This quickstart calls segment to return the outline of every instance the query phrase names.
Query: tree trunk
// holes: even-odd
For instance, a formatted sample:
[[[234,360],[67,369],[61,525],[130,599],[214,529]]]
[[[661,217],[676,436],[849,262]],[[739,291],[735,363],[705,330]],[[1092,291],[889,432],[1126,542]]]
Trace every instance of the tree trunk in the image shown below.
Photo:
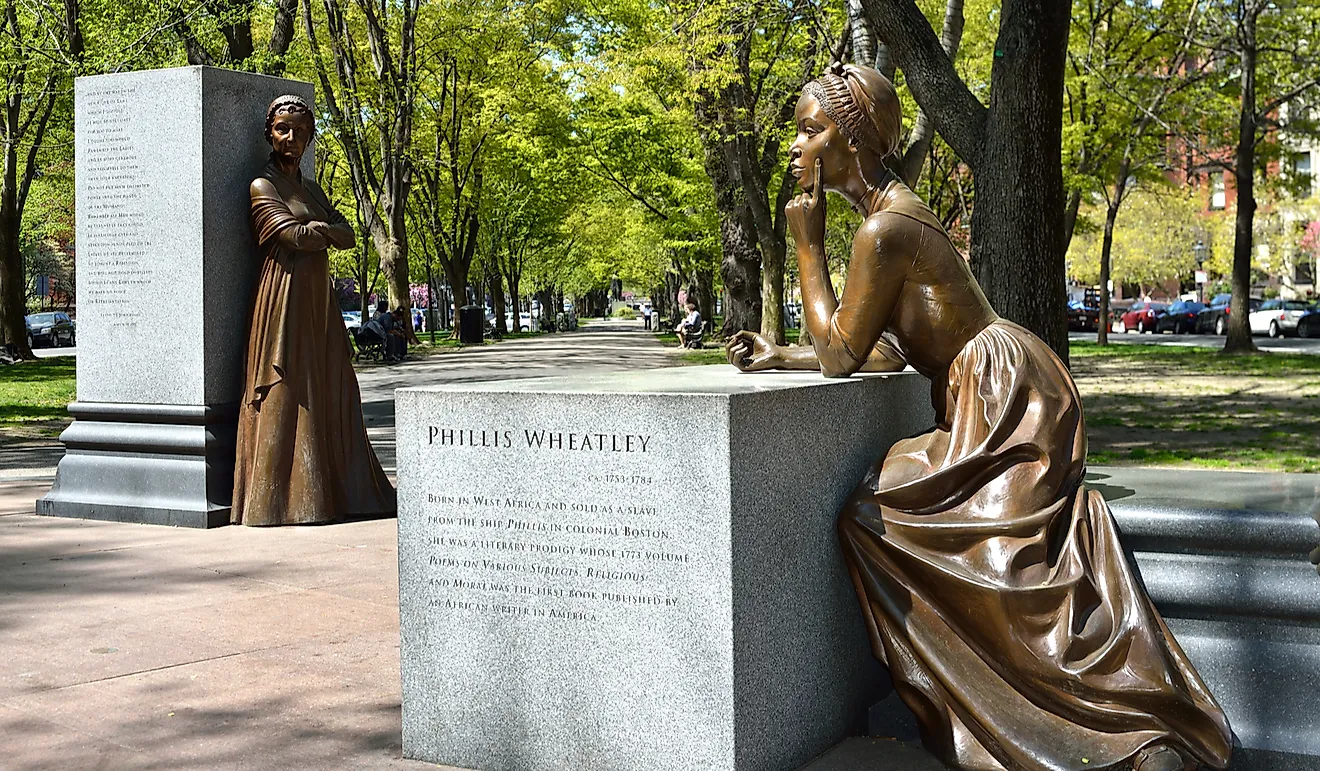
[[[514,311],[514,323],[515,331],[522,331],[520,317],[522,306],[520,300],[521,295],[519,290],[520,276],[515,272],[511,271],[506,278],[508,283],[509,295],[513,305]]]
[[[462,321],[461,308],[467,304],[468,274],[468,266],[452,260],[443,260],[442,264],[447,280],[451,288],[453,313],[452,326],[452,336],[456,339],[461,339],[462,333],[461,325]]]
[[[664,283],[667,299],[672,299],[673,303],[670,307],[670,313],[669,317],[665,319],[667,329],[672,329],[682,317],[684,312],[679,306],[677,300],[678,292],[680,288],[680,280],[678,274],[673,271],[666,273]]]
[[[0,188],[0,317],[2,317],[4,342],[14,346],[22,359],[35,359],[34,354],[27,342],[25,282],[19,235],[21,224],[21,212],[18,206],[18,137],[21,120],[22,79],[16,84],[11,80],[5,118],[7,136],[15,139],[6,143],[5,150],[2,188]],[[12,6],[9,15],[13,16]]]
[[[371,313],[374,309],[369,300],[370,288],[370,279],[369,262],[370,248],[368,244],[367,234],[360,227],[358,240],[360,255],[357,261],[357,272],[359,291],[359,301],[361,316],[360,323],[364,324],[371,319]]]
[[[554,295],[553,288],[547,287],[534,293],[540,305],[540,321],[539,325],[542,330],[548,327],[547,321],[553,321],[554,316],[551,312],[551,307],[554,300]],[[584,307],[582,310],[586,312],[582,315],[589,315],[589,308]]]
[[[3,189],[0,193],[0,290],[3,294],[0,300],[3,304],[3,325],[4,341],[15,347],[19,356],[25,359],[36,359],[27,342],[25,316],[25,284],[19,239],[20,217],[16,204],[16,147],[11,143],[6,152]]]
[[[903,155],[902,166],[902,178],[909,187],[915,187],[919,179],[922,167],[931,146],[935,133],[934,123],[924,110],[918,109],[909,144]],[[940,41],[942,47],[951,62],[955,60],[964,30],[964,0],[947,0]]]
[[[850,30],[853,63],[864,66],[874,67],[876,63],[877,43],[875,35],[866,16],[860,0],[847,0],[846,5]]]
[[[690,295],[695,297],[700,312],[704,321],[713,324],[715,317],[715,303],[714,282],[712,272],[708,270],[695,270],[693,274],[693,278],[690,289]]]
[[[1108,285],[1111,275],[1113,234],[1121,200],[1122,190],[1117,189],[1107,208],[1102,243],[1102,250],[1100,260],[1099,294],[1100,300],[1098,321],[1097,344],[1103,346],[1107,345],[1109,328],[1108,318],[1110,303]],[[1127,175],[1125,167],[1118,178],[1125,181]],[[1124,184],[1121,180],[1116,186],[1120,188]]]
[[[992,72],[991,102],[984,134],[984,152],[976,172],[976,202],[972,215],[972,267],[983,289],[999,314],[1035,332],[1067,363],[1068,351],[1063,233],[1064,194],[1061,159],[1061,118],[1063,106],[1064,63],[1071,11],[1069,4],[1044,0],[1011,0],[1004,3]]]
[[[1081,190],[1077,189],[1069,193],[1064,215],[1064,223],[1063,227],[1064,235],[1063,251],[1066,255],[1073,237],[1080,208],[1081,198]]]
[[[486,272],[486,284],[491,297],[492,306],[495,317],[495,329],[497,337],[504,337],[510,332],[506,318],[506,303],[503,288],[502,276],[496,271],[488,268]]]
[[[409,277],[406,236],[384,232],[373,235],[373,240],[380,258],[381,268],[386,280],[386,292],[391,309],[410,306]]]
[[[784,295],[786,248],[776,246],[768,250],[763,249],[762,280],[761,294],[763,303],[762,308],[760,333],[763,337],[779,345],[786,344],[783,308]]]
[[[1256,204],[1254,196],[1254,172],[1256,131],[1256,78],[1257,56],[1256,23],[1258,10],[1249,9],[1245,12],[1240,31],[1241,63],[1240,81],[1241,91],[1239,134],[1235,160],[1236,205],[1234,255],[1231,279],[1231,294],[1228,330],[1224,349],[1224,353],[1251,353],[1257,350],[1251,335],[1249,320],[1249,294],[1251,286],[1251,262],[1253,247],[1253,227]]]
[[[750,215],[737,185],[729,171],[718,130],[710,121],[715,120],[711,111],[699,110],[704,115],[702,136],[705,153],[704,164],[714,189],[716,208],[719,215],[722,257],[720,269],[726,293],[722,335],[729,338],[741,330],[760,330],[762,321],[761,260]],[[668,318],[669,304],[656,304],[656,309],[666,312],[660,318]]]
[[[430,341],[433,346],[436,342],[436,328],[440,322],[437,312],[437,295],[433,271],[431,253],[425,252],[425,262],[427,281],[427,292],[426,329],[430,336]]]

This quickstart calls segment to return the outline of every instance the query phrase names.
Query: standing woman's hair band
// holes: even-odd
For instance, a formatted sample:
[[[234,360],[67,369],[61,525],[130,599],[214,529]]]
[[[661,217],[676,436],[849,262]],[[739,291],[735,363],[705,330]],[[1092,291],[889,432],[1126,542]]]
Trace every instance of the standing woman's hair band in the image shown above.
[[[277,97],[270,104],[267,110],[264,133],[267,142],[271,142],[272,136],[271,131],[275,118],[280,114],[294,114],[303,113],[311,115],[312,111],[310,106],[301,96],[289,94]]]

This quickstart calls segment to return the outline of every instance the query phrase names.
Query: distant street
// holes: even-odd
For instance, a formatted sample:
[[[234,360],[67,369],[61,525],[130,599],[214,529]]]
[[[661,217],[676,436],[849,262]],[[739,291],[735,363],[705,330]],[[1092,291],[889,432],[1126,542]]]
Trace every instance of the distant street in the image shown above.
[[[60,356],[76,356],[78,349],[75,347],[55,347],[53,348],[34,348],[33,353],[39,358],[48,358]]]
[[[1219,348],[1223,347],[1225,337],[1209,335],[1142,334],[1132,332],[1128,333],[1110,333],[1109,342],[1123,344],[1141,344]],[[1320,338],[1305,338],[1285,337],[1274,339],[1263,336],[1255,336],[1254,340],[1257,347],[1262,350],[1306,354],[1320,354]],[[1070,341],[1094,341],[1097,333],[1093,332],[1069,332]]]

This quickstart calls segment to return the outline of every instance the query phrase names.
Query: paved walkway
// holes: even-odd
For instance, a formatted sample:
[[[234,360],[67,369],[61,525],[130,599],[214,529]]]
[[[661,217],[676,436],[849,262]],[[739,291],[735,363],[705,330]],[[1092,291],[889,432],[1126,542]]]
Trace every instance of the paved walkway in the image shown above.
[[[645,333],[640,320],[587,321],[575,332],[509,340],[493,345],[449,350],[443,353],[392,364],[366,364],[358,373],[368,433],[387,471],[394,471],[394,389],[434,384],[650,369],[673,366],[677,363],[676,350],[663,347],[652,334]],[[64,451],[61,444],[55,438],[0,442],[0,483],[12,480],[50,478]],[[38,349],[43,352],[70,353],[77,349]]]
[[[358,372],[368,433],[386,470],[392,473],[394,465],[394,389],[437,384],[651,369],[673,366],[677,363],[676,349],[667,349],[651,334],[644,331],[640,320],[631,320],[589,321],[573,332],[508,340],[495,345],[461,349],[396,364],[369,365]]]
[[[433,765],[401,760],[396,531],[394,519],[320,527],[265,529],[230,528],[208,531],[33,517],[33,501],[49,488],[59,444],[0,456],[0,737],[0,769],[435,769]],[[393,388],[432,383],[653,368],[673,365],[673,358],[636,322],[608,322],[585,326],[580,332],[519,340],[363,370],[360,379],[370,434],[389,471],[393,468]],[[32,467],[33,457],[47,459],[43,467]]]

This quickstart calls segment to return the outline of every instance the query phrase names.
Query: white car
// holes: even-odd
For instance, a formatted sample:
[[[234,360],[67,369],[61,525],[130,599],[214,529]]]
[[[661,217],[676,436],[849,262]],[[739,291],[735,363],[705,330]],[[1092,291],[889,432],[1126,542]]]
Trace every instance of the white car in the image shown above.
[[[355,330],[361,326],[360,312],[341,311],[341,313],[346,330]]]
[[[526,312],[519,313],[518,323],[516,329],[511,312],[505,314],[506,326],[509,331],[521,332],[522,331],[535,331],[532,315]]]
[[[1249,323],[1252,334],[1266,334],[1273,339],[1286,334],[1296,334],[1299,319],[1309,308],[1307,302],[1275,299],[1263,301],[1259,309],[1249,314]]]

